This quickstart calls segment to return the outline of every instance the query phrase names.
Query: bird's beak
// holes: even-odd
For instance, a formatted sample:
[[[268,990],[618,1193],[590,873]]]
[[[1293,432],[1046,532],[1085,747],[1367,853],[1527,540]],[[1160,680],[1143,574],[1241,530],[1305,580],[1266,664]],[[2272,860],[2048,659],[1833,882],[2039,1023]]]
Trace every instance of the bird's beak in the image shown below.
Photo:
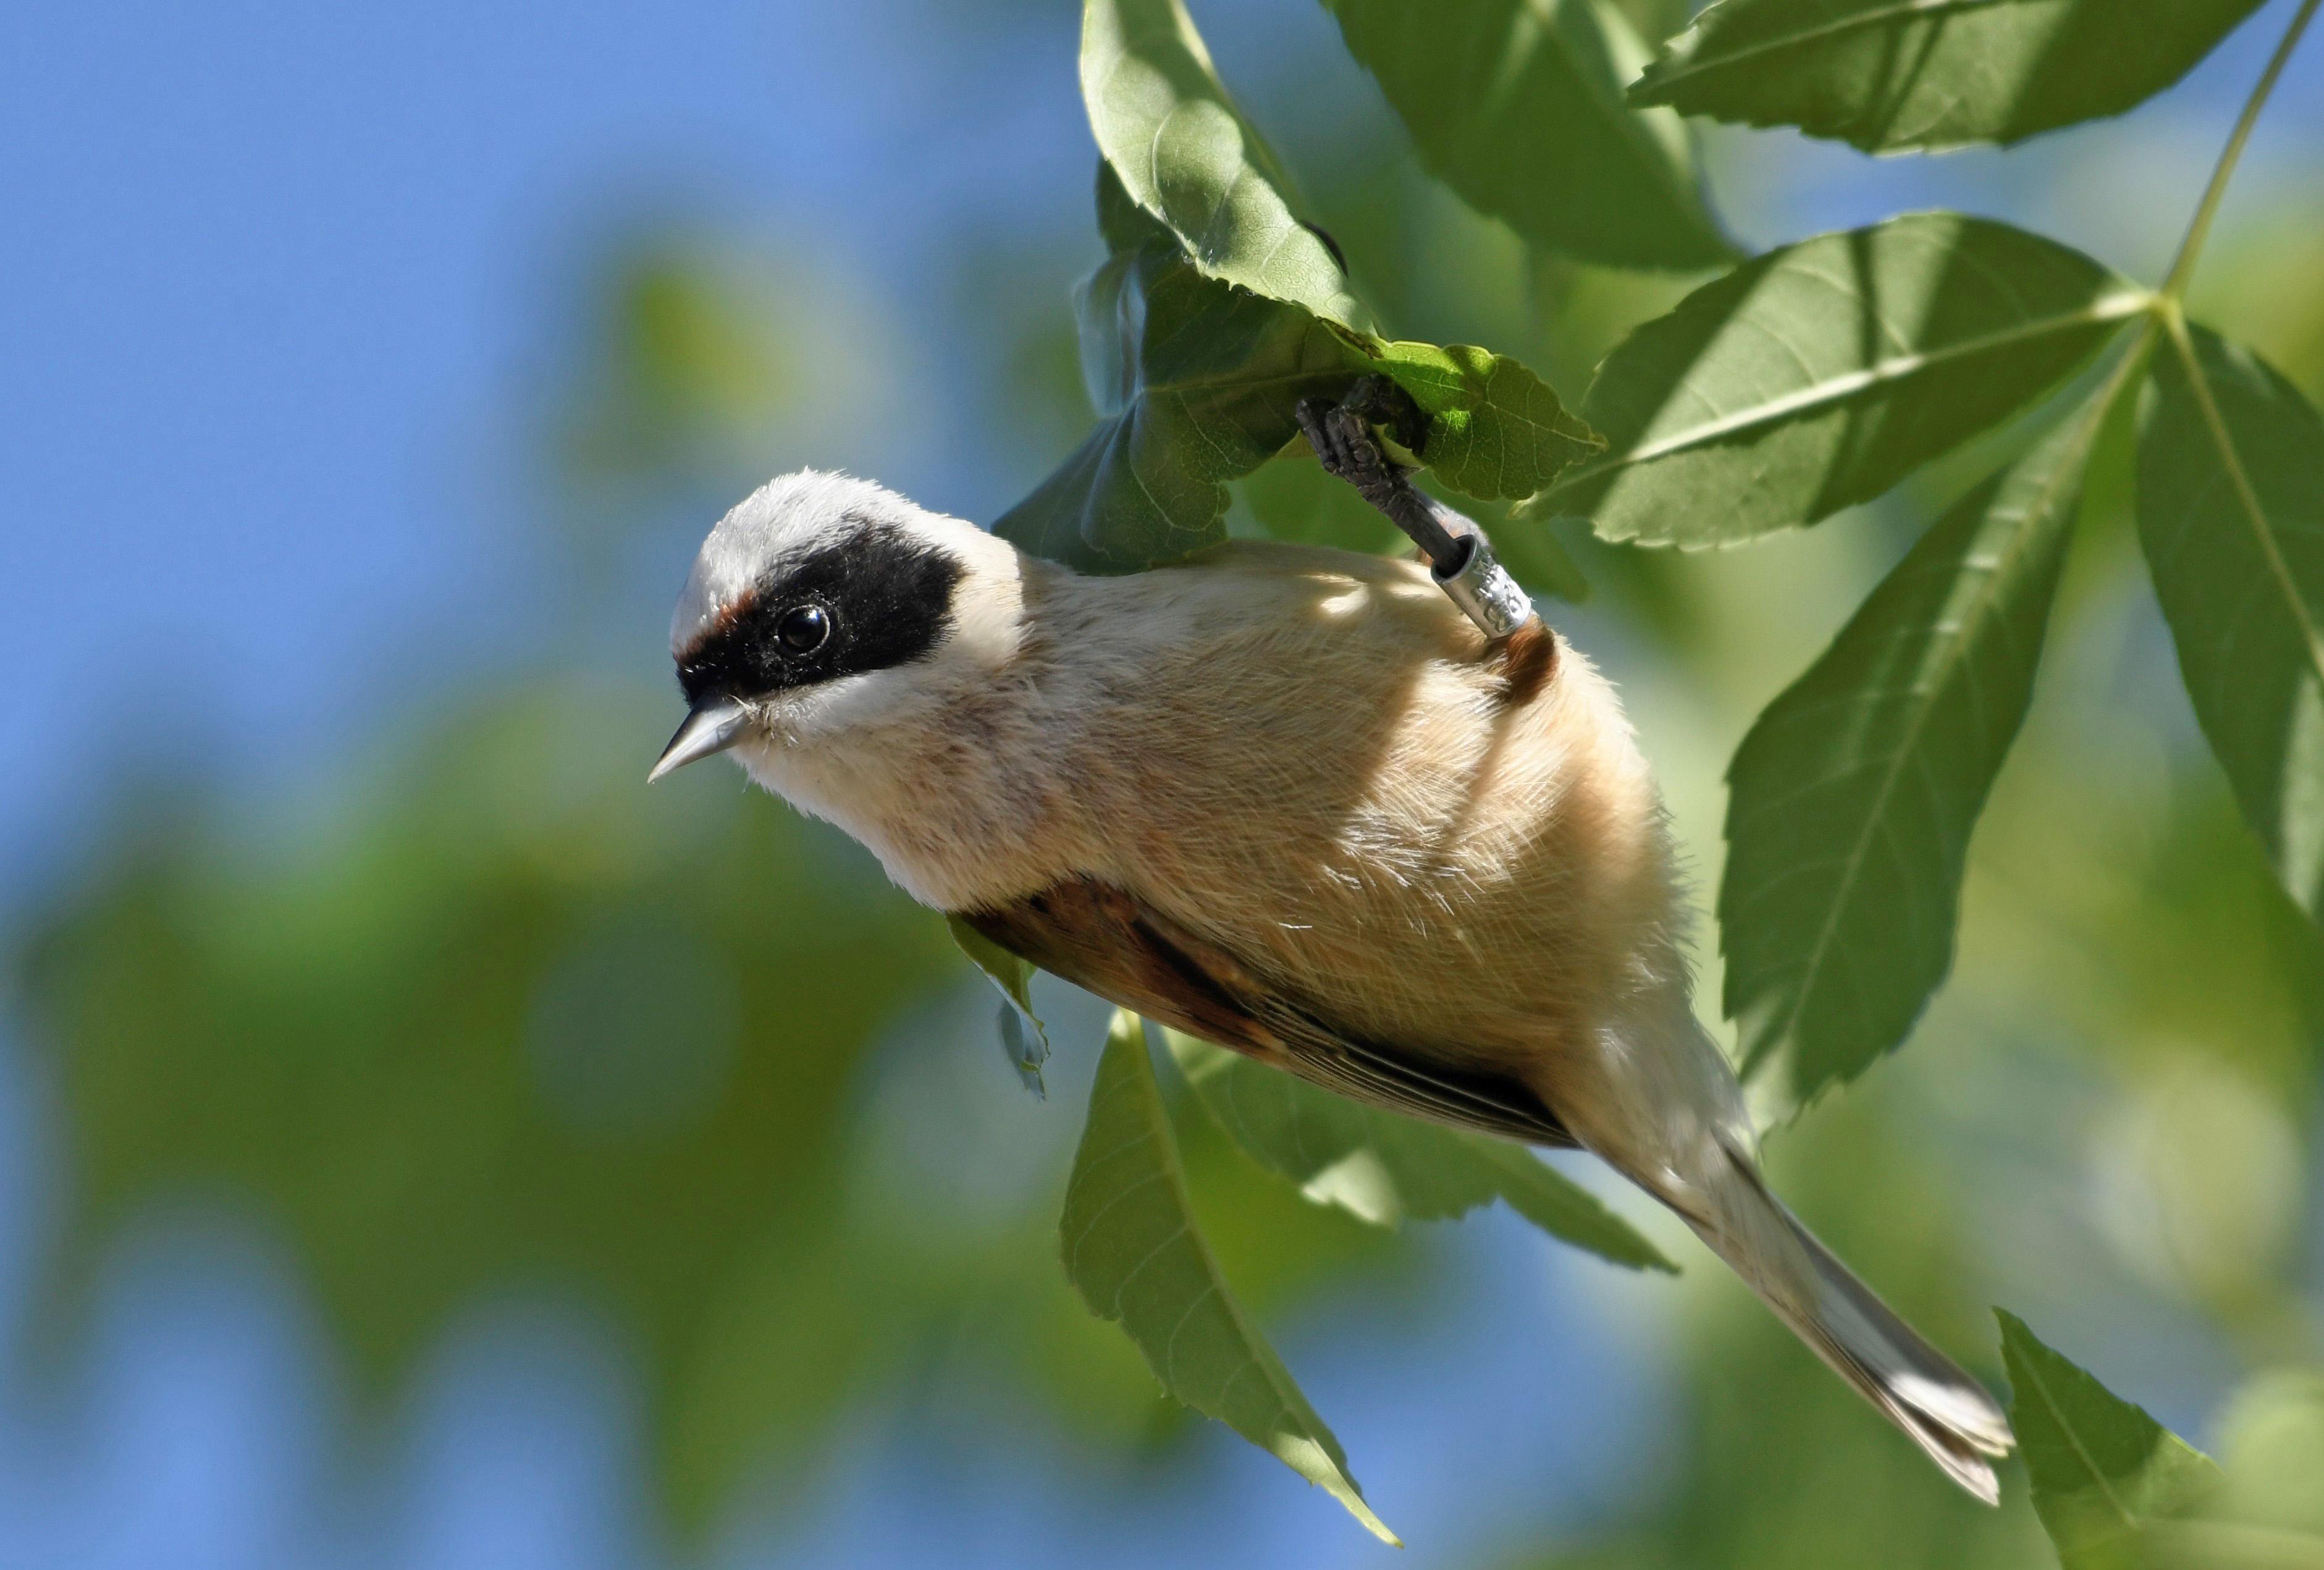
[[[677,730],[648,775],[649,784],[685,765],[731,748],[742,738],[750,721],[750,712],[744,704],[732,697],[713,696],[697,702]]]

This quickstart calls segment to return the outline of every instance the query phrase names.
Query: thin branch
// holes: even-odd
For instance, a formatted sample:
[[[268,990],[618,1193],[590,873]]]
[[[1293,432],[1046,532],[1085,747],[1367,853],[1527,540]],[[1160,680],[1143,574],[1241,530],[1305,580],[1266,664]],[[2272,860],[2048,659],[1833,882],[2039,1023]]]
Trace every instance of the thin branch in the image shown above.
[[[2248,99],[2218,160],[2160,292],[2173,300],[2182,297],[2221,200],[2257,119],[2308,25],[2324,0],[2303,0]]]

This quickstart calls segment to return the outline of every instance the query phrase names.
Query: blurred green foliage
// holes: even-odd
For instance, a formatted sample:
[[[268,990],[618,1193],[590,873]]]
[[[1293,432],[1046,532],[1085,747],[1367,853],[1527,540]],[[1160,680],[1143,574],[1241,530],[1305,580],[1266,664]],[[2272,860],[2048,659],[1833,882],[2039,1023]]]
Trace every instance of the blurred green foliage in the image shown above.
[[[627,247],[608,267],[595,300],[601,314],[589,328],[603,351],[592,356],[560,437],[558,461],[581,486],[699,466],[762,439],[770,425],[798,411],[809,377],[821,371],[807,317],[787,302],[798,285],[762,258],[699,236],[656,236]]]
[[[320,831],[255,852],[197,828],[136,838],[37,939],[26,974],[74,1116],[68,1279],[82,1275],[98,1240],[157,1190],[224,1187],[255,1198],[291,1245],[364,1378],[376,1385],[401,1373],[458,1307],[519,1277],[586,1283],[636,1334],[668,1433],[714,1467],[766,1414],[727,1411],[740,1399],[829,1409],[903,1300],[881,1288],[908,1262],[844,1239],[843,1111],[863,1046],[895,1002],[950,970],[941,930],[822,834],[710,782],[645,799],[635,738],[651,734],[663,707],[622,688],[543,687],[447,716],[374,762],[362,799]]]
[[[463,1307],[524,1282],[580,1291],[613,1315],[641,1359],[669,1501],[696,1525],[752,1470],[811,1456],[818,1431],[954,1319],[1006,1300],[984,1355],[1049,1385],[1067,1411],[1115,1434],[1140,1432],[1154,1401],[1148,1377],[1071,1303],[1044,1216],[930,1228],[916,1194],[868,1204],[854,1142],[866,1055],[906,1004],[954,988],[982,1002],[941,920],[895,892],[853,843],[715,775],[644,793],[641,766],[669,704],[615,683],[566,687],[545,679],[509,697],[480,699],[385,747],[331,821],[261,845],[227,837],[200,819],[159,818],[44,922],[23,962],[71,1120],[68,1216],[51,1310],[68,1319],[108,1236],[156,1197],[193,1191],[249,1203],[291,1251],[366,1387],[384,1395]],[[1230,1251],[1247,1296],[1271,1307],[1374,1247],[1353,1223]],[[1240,1157],[1216,1144],[1189,1155],[1196,1192],[1241,1194],[1252,1176]],[[1252,1228],[1281,1226],[1288,1196],[1246,1211]]]

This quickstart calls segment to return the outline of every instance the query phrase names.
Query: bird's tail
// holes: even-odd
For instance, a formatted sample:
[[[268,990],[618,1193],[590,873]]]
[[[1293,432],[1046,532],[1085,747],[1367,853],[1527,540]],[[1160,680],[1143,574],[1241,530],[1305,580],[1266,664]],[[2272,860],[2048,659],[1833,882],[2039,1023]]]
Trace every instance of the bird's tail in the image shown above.
[[[1821,1242],[1768,1189],[1748,1157],[1729,1150],[1737,1181],[1720,1185],[1718,1221],[1689,1219],[1697,1232],[1812,1349],[1921,1447],[1956,1483],[1987,1504],[1997,1503],[1997,1482],[1987,1458],[2007,1455],[2015,1441],[2002,1410],[1980,1384],[1904,1322]]]

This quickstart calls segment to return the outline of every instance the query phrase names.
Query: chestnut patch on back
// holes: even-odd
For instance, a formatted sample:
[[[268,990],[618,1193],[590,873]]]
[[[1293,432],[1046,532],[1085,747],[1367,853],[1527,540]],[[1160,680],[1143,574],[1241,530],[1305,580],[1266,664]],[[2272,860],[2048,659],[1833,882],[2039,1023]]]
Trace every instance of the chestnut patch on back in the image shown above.
[[[1503,700],[1516,706],[1529,703],[1541,692],[1554,673],[1557,659],[1556,637],[1547,625],[1536,618],[1510,634],[1495,652],[1503,685]]]

